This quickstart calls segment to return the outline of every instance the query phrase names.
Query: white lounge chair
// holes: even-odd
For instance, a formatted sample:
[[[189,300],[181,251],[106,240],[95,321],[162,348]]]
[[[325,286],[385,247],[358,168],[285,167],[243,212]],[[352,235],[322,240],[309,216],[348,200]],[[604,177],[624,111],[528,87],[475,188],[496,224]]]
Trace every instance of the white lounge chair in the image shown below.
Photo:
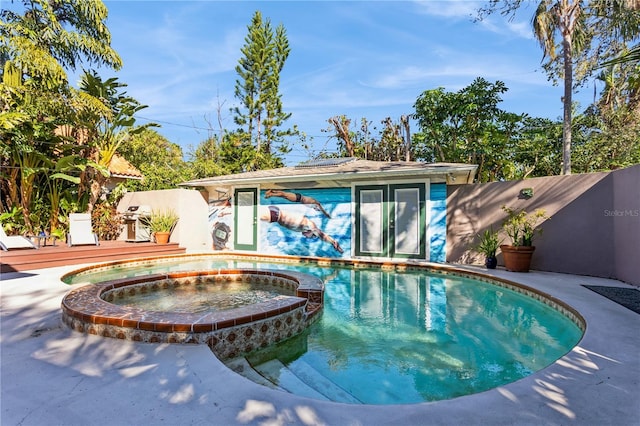
[[[89,213],[70,213],[69,218],[68,246],[79,245],[99,245],[98,238],[92,229],[91,216]]]
[[[7,251],[11,249],[22,249],[20,248],[36,249],[38,248],[32,241],[27,238],[23,236],[16,235],[8,236],[5,232],[1,224],[0,225],[0,247],[3,251]]]

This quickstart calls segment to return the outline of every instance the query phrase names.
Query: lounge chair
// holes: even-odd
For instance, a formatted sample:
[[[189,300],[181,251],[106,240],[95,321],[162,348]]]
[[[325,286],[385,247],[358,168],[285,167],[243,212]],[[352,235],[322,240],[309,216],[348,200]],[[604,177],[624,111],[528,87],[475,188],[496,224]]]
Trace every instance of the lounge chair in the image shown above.
[[[79,245],[99,245],[98,238],[92,229],[91,216],[89,213],[70,213],[69,218],[68,246]]]
[[[0,225],[0,247],[3,251],[7,251],[13,249],[20,249],[24,248],[33,249],[39,248],[29,239],[23,236],[17,235],[8,236],[5,232],[1,224]]]

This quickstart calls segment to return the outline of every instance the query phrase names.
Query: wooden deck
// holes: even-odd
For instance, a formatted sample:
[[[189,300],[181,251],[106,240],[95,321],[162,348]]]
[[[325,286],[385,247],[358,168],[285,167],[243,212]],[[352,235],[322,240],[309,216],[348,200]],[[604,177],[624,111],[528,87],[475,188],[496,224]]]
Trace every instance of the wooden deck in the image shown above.
[[[68,247],[65,243],[59,243],[54,246],[49,245],[34,249],[16,249],[8,251],[0,251],[0,257],[1,265],[0,272],[5,273],[79,264],[105,262],[118,260],[185,253],[185,249],[179,247],[177,243],[162,245],[146,242],[135,243],[122,241],[101,241],[99,246],[88,245]]]

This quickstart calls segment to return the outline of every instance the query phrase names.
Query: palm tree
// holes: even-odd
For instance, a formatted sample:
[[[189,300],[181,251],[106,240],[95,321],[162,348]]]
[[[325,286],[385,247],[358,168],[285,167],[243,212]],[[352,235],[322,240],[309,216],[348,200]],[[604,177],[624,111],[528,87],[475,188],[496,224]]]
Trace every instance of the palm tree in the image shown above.
[[[534,33],[543,50],[543,58],[547,57],[552,61],[557,60],[556,49],[556,34],[561,35],[561,43],[564,87],[563,106],[563,161],[562,174],[569,175],[571,171],[572,107],[573,73],[573,49],[581,44],[584,20],[582,14],[581,0],[543,0],[539,3],[533,18]]]
[[[564,83],[563,110],[563,174],[571,174],[572,112],[572,90],[574,85],[582,84],[599,66],[611,64],[604,61],[618,55],[627,48],[627,43],[637,40],[640,26],[640,2],[636,0],[540,0],[532,21],[535,35],[543,49],[543,59],[549,59],[543,66],[551,78],[562,76]],[[488,0],[487,5],[478,9],[478,19],[482,19],[496,11],[513,19],[517,10],[528,2],[524,0]],[[638,57],[637,44],[622,60],[635,61]],[[561,50],[560,56],[556,54],[556,49]]]

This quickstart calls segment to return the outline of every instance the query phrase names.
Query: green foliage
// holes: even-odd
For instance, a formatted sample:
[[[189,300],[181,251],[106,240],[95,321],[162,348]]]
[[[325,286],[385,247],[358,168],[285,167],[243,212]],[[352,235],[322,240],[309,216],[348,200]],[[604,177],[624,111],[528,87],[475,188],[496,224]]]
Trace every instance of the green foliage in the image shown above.
[[[2,207],[5,212],[18,207],[22,215],[21,222],[25,232],[32,234],[41,229],[56,230],[60,222],[64,207],[75,208],[89,200],[76,185],[80,176],[92,163],[85,153],[88,147],[72,143],[76,137],[68,132],[56,133],[61,129],[70,129],[78,123],[76,114],[89,99],[68,86],[66,69],[74,69],[80,65],[98,64],[116,68],[121,66],[120,58],[110,46],[110,35],[106,25],[107,9],[101,1],[70,0],[55,2],[44,0],[25,0],[15,10],[3,9],[0,13],[0,56],[3,60],[3,76],[0,86],[0,153],[2,157],[0,188],[3,194]],[[92,102],[93,107],[100,102]]]
[[[98,236],[98,240],[116,240],[122,232],[123,219],[118,213],[115,206],[108,203],[100,203],[95,206],[91,213],[93,229]]]
[[[627,60],[637,61],[637,44],[631,48],[630,44],[640,36],[640,10],[630,2],[625,0],[572,0],[568,1],[548,0],[538,0],[532,20],[532,34],[536,36],[543,50],[544,67],[552,81],[559,82],[563,77],[564,72],[563,43],[567,35],[576,71],[576,86],[580,86],[603,64],[609,65]],[[522,6],[529,4],[520,0],[489,0],[478,11],[478,19],[483,19],[493,13],[498,12],[511,20]]]
[[[132,135],[128,141],[120,146],[119,153],[135,166],[144,176],[143,180],[128,180],[125,185],[130,191],[138,191],[168,189],[173,189],[180,183],[195,178],[189,166],[183,159],[182,149],[176,144],[172,143],[153,129],[145,129],[139,133]]]
[[[0,37],[3,41],[0,45],[0,57],[6,58],[14,64],[31,83],[50,90],[64,88],[68,85],[65,68],[74,69],[82,62],[100,65],[104,65],[117,69],[122,65],[121,59],[111,47],[111,35],[105,23],[108,12],[102,1],[70,0],[52,2],[47,0],[23,0],[22,14],[5,8],[1,13]]]
[[[495,257],[497,250],[501,244],[501,240],[499,237],[499,233],[491,228],[486,230],[481,234],[477,235],[478,242],[474,249],[477,252],[483,255],[488,258],[491,257]]]
[[[149,220],[149,228],[152,233],[161,232],[171,232],[176,224],[179,218],[177,214],[173,210],[170,209],[166,210],[154,210],[151,214]]]
[[[603,84],[603,88],[600,99],[592,105],[581,115],[575,118],[575,126],[576,142],[574,152],[574,170],[581,172],[586,172],[610,170],[629,166],[640,163],[640,67],[637,63],[627,62],[609,66],[602,70],[598,77],[598,81]]]
[[[504,230],[511,240],[513,246],[531,246],[533,241],[534,234],[541,234],[543,230],[538,228],[539,224],[550,218],[546,215],[545,210],[539,209],[529,215],[524,209],[514,209],[503,204],[501,208],[508,215],[502,225]]]
[[[498,108],[502,100],[501,95],[508,90],[504,83],[499,81],[492,83],[478,77],[468,86],[456,92],[447,92],[442,88],[424,91],[416,100],[414,117],[417,121],[420,131],[412,136],[412,154],[415,159],[431,162],[456,162],[478,164],[477,179],[481,182],[516,179],[553,173],[557,170],[558,148],[557,126],[549,120],[528,117],[527,115],[511,113]]]
[[[575,121],[576,127],[576,141],[573,154],[574,159],[573,164],[574,171],[584,173],[613,170],[628,167],[640,163],[640,111],[630,111],[626,108],[610,112],[603,115],[594,108],[590,108],[582,115],[577,117]]]
[[[11,235],[20,234],[23,227],[21,223],[22,215],[21,210],[17,206],[13,206],[10,211],[0,213],[0,226],[2,226],[7,234]]]
[[[78,116],[78,126],[87,130],[84,135],[84,141],[89,147],[84,153],[84,158],[91,161],[88,168],[81,174],[80,192],[86,191],[89,193],[88,210],[91,211],[101,195],[102,188],[109,176],[108,168],[116,152],[134,135],[155,124],[151,123],[140,126],[135,125],[136,121],[134,115],[146,107],[133,98],[128,96],[123,90],[127,85],[119,82],[117,78],[110,78],[104,81],[95,71],[83,73],[80,85],[81,91],[89,95],[89,100],[98,100],[103,105],[97,114],[91,106],[80,109]]]
[[[190,169],[192,173],[191,179],[196,179],[214,176],[218,176],[227,174],[229,169],[228,161],[223,160],[224,154],[221,144],[216,137],[210,137],[199,144],[191,155],[190,164]]]

